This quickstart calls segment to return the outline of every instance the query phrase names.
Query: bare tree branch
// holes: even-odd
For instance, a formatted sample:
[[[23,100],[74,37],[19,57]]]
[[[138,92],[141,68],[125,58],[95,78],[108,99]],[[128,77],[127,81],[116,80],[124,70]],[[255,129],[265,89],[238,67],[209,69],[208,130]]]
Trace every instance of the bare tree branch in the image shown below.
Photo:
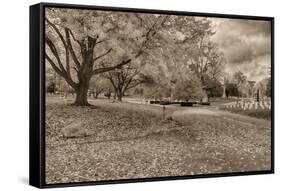
[[[51,21],[46,18],[46,22],[53,28],[58,35],[62,42],[64,46],[65,50],[66,70],[64,67],[59,57],[58,53],[54,44],[47,36],[46,42],[47,44],[50,48],[52,52],[56,58],[60,67],[62,72],[66,71],[65,72],[69,77],[71,80],[71,75],[69,61],[69,54],[68,45],[65,40],[64,37],[56,25],[51,22]],[[70,35],[67,32],[66,28],[64,29],[66,37]]]
[[[65,49],[65,53],[66,67],[66,71],[69,77],[71,78],[70,66],[69,59],[69,50],[67,46]],[[65,28],[65,34],[67,37],[67,32]]]
[[[76,67],[71,67],[77,72],[78,74],[78,69]]]
[[[109,39],[102,39],[104,40],[97,41],[96,44],[98,44],[111,40]]]
[[[49,47],[51,51],[55,57],[58,63],[59,67],[62,72],[66,73],[66,71],[62,63],[57,50],[55,46],[51,40],[50,40],[48,36],[46,36],[46,42]]]
[[[70,86],[74,89],[77,87],[77,84],[72,80],[70,76],[69,77],[65,71],[61,71],[56,65],[46,52],[45,51],[45,56],[47,60],[51,65],[54,70],[68,82]]]
[[[69,33],[70,34],[74,35],[72,33],[72,32],[69,28],[65,28],[66,34],[67,43],[70,53],[75,64],[77,68],[80,68],[81,65],[74,51],[71,41]],[[74,39],[75,39],[74,36],[71,37]]]
[[[50,20],[49,21],[47,17],[45,17],[47,23],[55,30],[62,42],[65,47],[67,47],[66,41],[65,40],[62,34],[59,30],[55,24],[53,24]]]
[[[114,66],[110,67],[99,68],[94,70],[93,70],[91,74],[94,75],[101,73],[102,73],[113,70],[117,68],[121,68],[121,66],[125,65],[131,62],[131,59],[126,59],[128,60],[123,61],[120,63]]]
[[[105,56],[111,52],[112,50],[112,48],[111,48],[104,53],[94,58],[94,62],[95,61]]]
[[[135,56],[135,58],[137,58],[141,55],[142,55],[145,50],[147,49],[152,49],[151,47],[149,48],[148,46],[148,42],[152,40],[152,39],[157,33],[160,29],[160,26],[162,27],[169,17],[170,16],[165,16],[163,20],[161,22],[159,27],[158,25],[157,27],[158,19],[154,21],[154,22],[150,28],[148,29],[146,33],[142,35],[142,37],[146,37],[145,38],[141,45],[139,50]],[[157,46],[153,46],[154,49]]]
[[[82,45],[80,41],[77,39],[76,38],[72,31],[73,30],[71,30],[68,28],[70,34],[74,41],[79,44],[80,47]]]
[[[126,87],[126,91],[139,85],[140,84],[144,83],[143,82],[139,80],[134,80]],[[135,83],[131,83],[134,81],[135,81]]]
[[[45,56],[47,60],[51,65],[56,72],[60,75],[62,76],[66,74],[65,73],[59,69],[53,61],[49,56],[47,53],[48,52],[45,52]]]

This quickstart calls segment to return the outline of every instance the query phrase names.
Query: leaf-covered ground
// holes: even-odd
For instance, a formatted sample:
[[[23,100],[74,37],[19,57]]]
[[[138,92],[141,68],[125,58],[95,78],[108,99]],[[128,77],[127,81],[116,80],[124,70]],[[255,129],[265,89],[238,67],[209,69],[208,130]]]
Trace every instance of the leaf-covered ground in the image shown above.
[[[50,184],[55,183],[80,182],[116,179],[126,179],[200,174],[234,172],[264,170],[271,169],[270,136],[270,121],[258,121],[252,118],[229,114],[197,108],[172,108],[167,107],[165,115],[169,119],[163,120],[162,108],[150,105],[144,105],[129,103],[112,103],[107,100],[98,100],[91,102],[97,107],[79,107],[67,105],[58,98],[47,98],[46,113],[46,183]],[[87,133],[87,137],[75,138],[64,138],[61,129],[68,125],[80,122],[81,128]],[[171,115],[174,120],[169,120]]]

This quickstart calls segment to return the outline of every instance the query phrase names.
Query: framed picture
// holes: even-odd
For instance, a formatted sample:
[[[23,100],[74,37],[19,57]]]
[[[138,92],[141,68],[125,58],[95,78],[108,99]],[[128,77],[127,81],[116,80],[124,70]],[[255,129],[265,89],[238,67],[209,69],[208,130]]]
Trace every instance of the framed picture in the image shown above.
[[[270,17],[201,13],[173,11],[60,4],[40,3],[30,7],[30,185],[42,188],[80,185],[136,182],[245,175],[274,173],[274,18]]]

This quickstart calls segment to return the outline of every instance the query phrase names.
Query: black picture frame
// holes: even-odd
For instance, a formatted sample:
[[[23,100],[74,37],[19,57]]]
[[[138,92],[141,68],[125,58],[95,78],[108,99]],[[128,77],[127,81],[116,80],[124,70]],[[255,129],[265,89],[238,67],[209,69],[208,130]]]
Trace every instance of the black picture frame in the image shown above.
[[[30,6],[30,83],[30,114],[30,120],[29,159],[29,184],[39,188],[49,188],[74,186],[97,185],[106,184],[127,183],[153,181],[177,180],[182,179],[207,178],[216,177],[239,176],[247,175],[270,174],[274,173],[274,18],[271,17],[240,15],[222,14],[208,13],[201,13],[163,10],[141,9],[131,8],[111,7],[67,4],[47,3],[40,3],[35,5]],[[45,15],[44,9],[47,7],[67,8],[76,9],[85,9],[111,11],[120,11],[144,13],[152,13],[174,15],[181,15],[207,17],[241,19],[260,20],[269,21],[271,24],[271,82],[272,86],[271,93],[272,97],[271,120],[271,170],[259,171],[211,174],[165,177],[159,177],[135,179],[115,180],[89,182],[69,183],[47,184],[45,182],[45,66],[44,51],[45,47],[44,28],[44,21]]]

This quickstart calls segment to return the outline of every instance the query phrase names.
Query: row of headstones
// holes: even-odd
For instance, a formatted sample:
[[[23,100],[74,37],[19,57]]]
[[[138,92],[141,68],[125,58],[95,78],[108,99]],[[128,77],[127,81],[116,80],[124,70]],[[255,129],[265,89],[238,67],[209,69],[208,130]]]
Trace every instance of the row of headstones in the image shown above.
[[[226,108],[240,108],[244,110],[259,109],[265,109],[270,110],[271,108],[271,103],[266,101],[254,102],[247,102],[239,101],[239,102],[231,104],[226,106]]]

